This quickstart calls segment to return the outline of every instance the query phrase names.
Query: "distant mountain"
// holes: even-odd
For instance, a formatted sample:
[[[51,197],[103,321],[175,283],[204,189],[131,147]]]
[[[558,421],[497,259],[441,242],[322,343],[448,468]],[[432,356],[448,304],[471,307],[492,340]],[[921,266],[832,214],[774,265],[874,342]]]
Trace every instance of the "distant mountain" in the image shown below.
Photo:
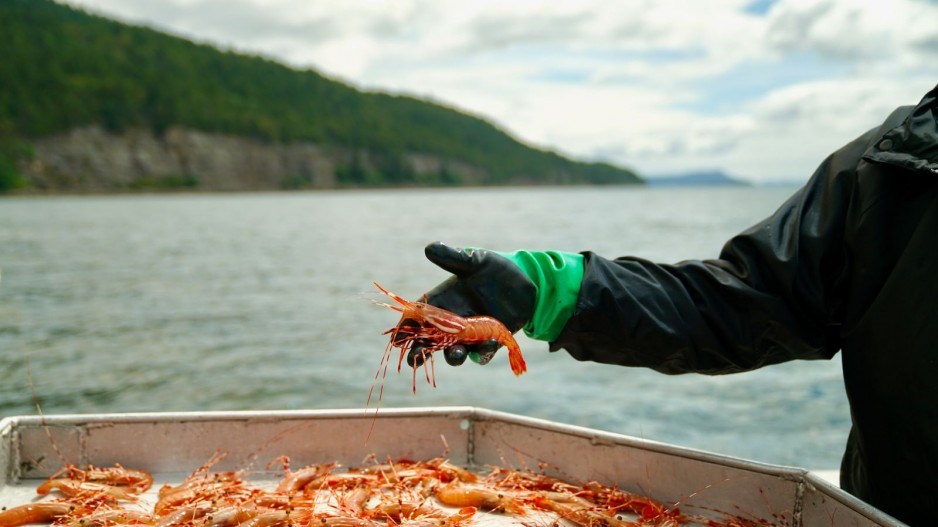
[[[652,186],[753,186],[749,182],[733,178],[718,170],[712,170],[710,171],[698,171],[667,175],[650,176],[646,177],[646,182]]]
[[[413,97],[360,90],[309,69],[297,70],[265,58],[220,50],[144,27],[124,24],[49,0],[0,0],[0,164],[0,191],[19,188],[60,191],[122,191],[140,189],[232,190],[392,186],[643,183],[632,171],[604,163],[577,162],[553,152],[527,146],[483,118]]]

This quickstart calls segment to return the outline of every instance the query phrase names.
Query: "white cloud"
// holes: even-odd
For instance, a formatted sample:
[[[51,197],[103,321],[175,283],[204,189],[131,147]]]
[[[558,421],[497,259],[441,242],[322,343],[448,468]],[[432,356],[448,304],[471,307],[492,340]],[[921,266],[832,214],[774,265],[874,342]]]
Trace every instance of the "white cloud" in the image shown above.
[[[923,1],[779,0],[763,16],[745,13],[749,0],[684,1],[680,0],[485,1],[427,0],[348,0],[341,2],[286,0],[72,0],[127,20],[146,22],[199,40],[268,55],[298,67],[313,67],[361,87],[417,94],[487,117],[525,141],[587,159],[596,156],[653,173],[718,167],[751,179],[806,178],[827,153],[876,124],[898,105],[913,103],[937,81],[928,65],[938,60],[938,40],[933,29],[938,4]]]
[[[769,44],[783,51],[802,50],[813,50],[838,58],[869,61],[873,60],[893,59],[896,51],[916,53],[913,42],[934,33],[937,10],[934,5],[919,1],[889,2],[862,0],[791,0],[780,4],[770,12],[768,39]]]

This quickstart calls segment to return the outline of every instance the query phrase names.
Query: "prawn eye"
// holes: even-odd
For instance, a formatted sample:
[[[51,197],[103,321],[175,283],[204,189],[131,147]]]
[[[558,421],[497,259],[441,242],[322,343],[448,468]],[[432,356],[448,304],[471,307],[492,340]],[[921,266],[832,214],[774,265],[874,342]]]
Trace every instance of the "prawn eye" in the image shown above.
[[[464,363],[468,355],[468,349],[463,345],[457,344],[444,349],[444,357],[447,363],[452,366],[458,366]]]
[[[409,367],[416,368],[422,366],[431,353],[424,351],[425,346],[419,342],[415,342],[409,351],[406,360]]]

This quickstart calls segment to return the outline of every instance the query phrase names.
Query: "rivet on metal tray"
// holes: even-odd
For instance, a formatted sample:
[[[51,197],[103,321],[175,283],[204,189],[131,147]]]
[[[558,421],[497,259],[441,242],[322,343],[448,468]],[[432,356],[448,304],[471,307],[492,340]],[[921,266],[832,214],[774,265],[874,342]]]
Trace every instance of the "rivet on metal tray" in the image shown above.
[[[459,424],[459,428],[462,430],[468,430],[470,426],[469,420],[467,419],[463,419]]]

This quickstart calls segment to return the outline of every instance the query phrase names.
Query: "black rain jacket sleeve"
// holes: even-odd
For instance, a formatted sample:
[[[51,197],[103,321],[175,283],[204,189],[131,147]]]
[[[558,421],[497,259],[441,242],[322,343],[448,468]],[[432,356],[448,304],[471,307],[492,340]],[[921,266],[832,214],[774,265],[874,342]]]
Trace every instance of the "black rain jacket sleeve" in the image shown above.
[[[841,487],[911,525],[934,525],[933,500],[938,494],[938,86],[915,107],[896,110],[884,123],[827,157],[805,186],[768,218],[727,242],[718,259],[663,265],[628,256],[612,260],[586,252],[586,266],[576,310],[550,349],[565,349],[578,360],[652,368],[667,374],[689,373],[721,374],[745,371],[794,359],[828,359],[840,350],[852,422],[841,469]]]
[[[843,242],[847,211],[854,206],[853,174],[857,161],[877,134],[870,132],[827,159],[807,185],[788,200],[774,215],[727,242],[718,260],[688,261],[666,266],[630,256],[611,260],[586,252],[587,264],[576,311],[551,348],[564,348],[577,359],[632,366],[645,366],[670,375],[691,372],[714,374],[739,372],[794,359],[828,359],[839,350],[838,333],[844,296],[844,278],[849,261]]]

